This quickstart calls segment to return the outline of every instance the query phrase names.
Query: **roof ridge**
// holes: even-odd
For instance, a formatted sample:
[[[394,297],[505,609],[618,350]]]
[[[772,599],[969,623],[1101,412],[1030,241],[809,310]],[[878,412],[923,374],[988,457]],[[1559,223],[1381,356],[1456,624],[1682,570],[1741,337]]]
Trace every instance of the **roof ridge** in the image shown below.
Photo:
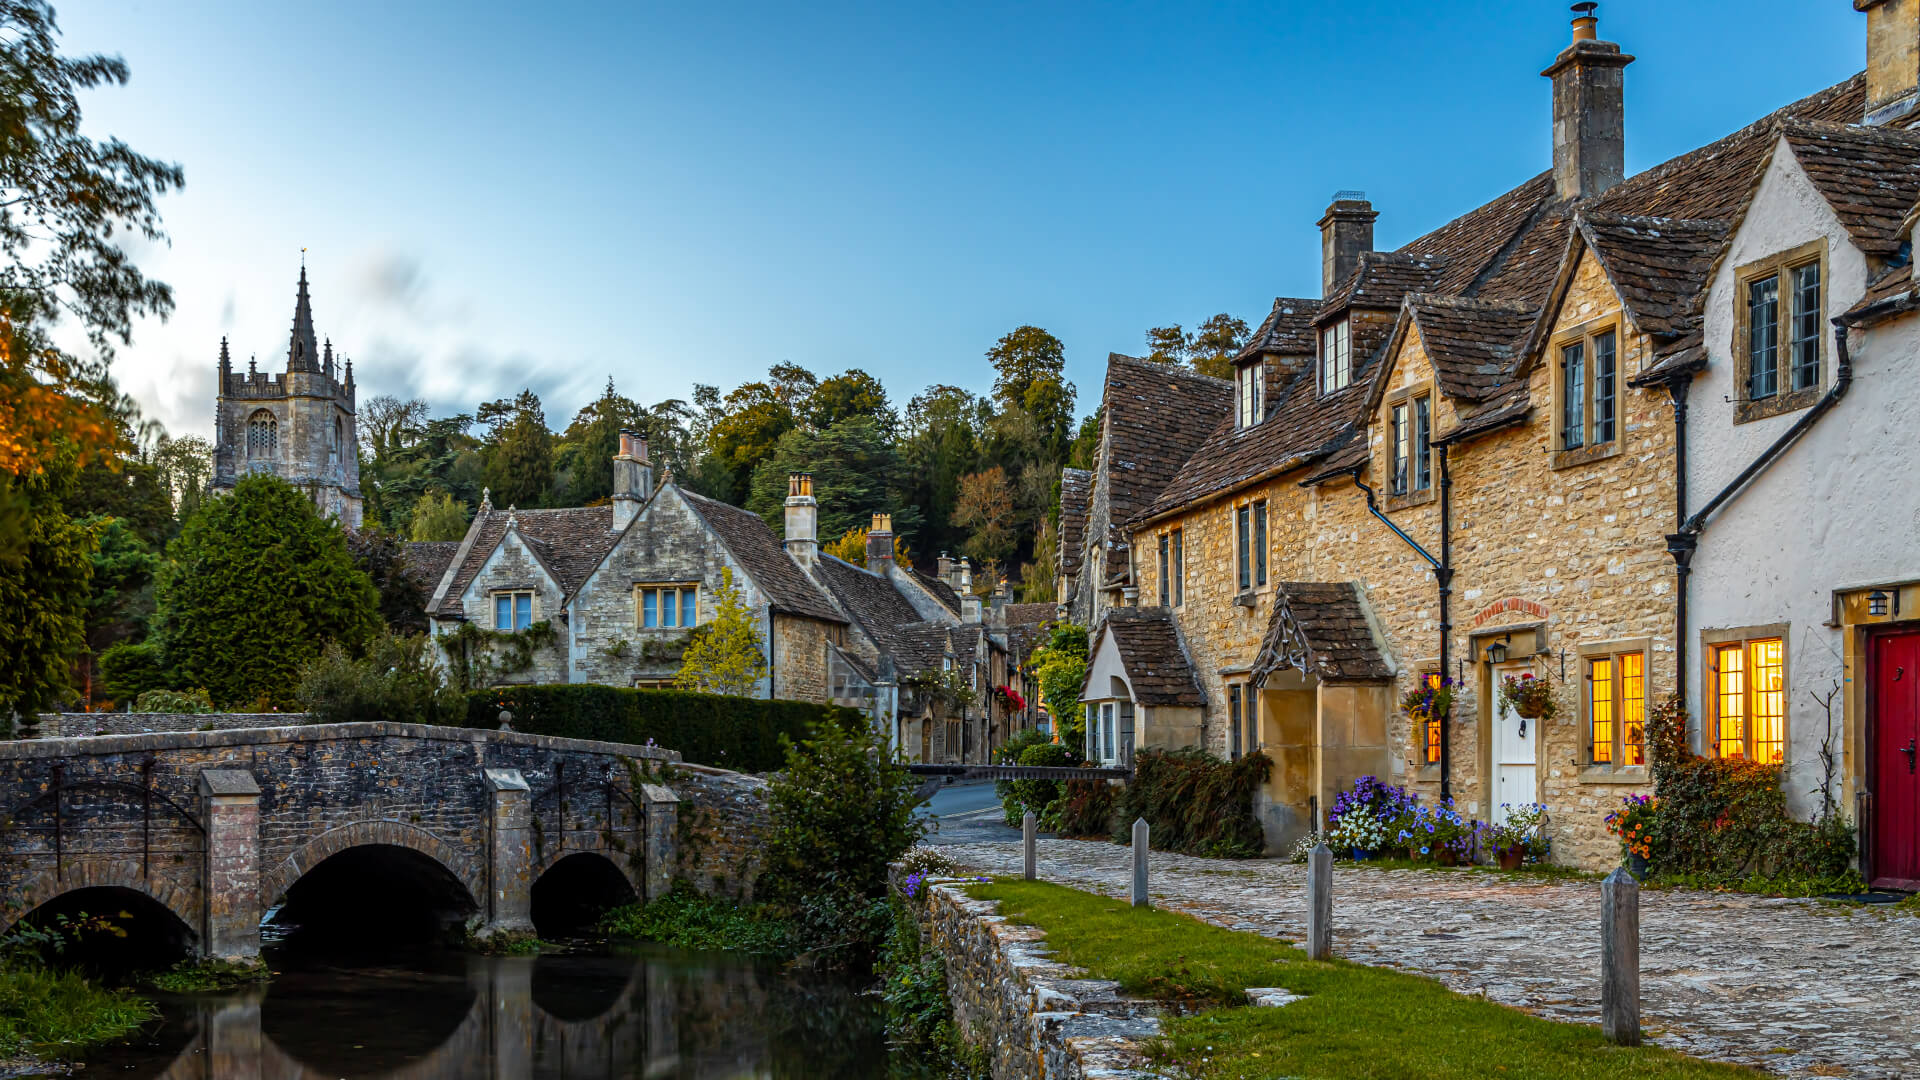
[[[1119,361],[1140,368],[1144,371],[1156,374],[1170,374],[1209,384],[1217,385],[1224,388],[1231,386],[1231,381],[1206,375],[1171,362],[1163,362],[1111,352],[1109,356],[1109,367]]]

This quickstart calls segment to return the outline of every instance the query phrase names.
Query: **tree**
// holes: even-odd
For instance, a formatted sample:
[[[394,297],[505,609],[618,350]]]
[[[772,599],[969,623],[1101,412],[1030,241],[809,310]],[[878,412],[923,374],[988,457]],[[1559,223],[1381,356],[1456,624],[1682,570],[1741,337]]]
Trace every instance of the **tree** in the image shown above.
[[[869,528],[855,526],[847,530],[836,539],[824,545],[823,549],[826,553],[856,566],[865,566]],[[911,566],[911,552],[901,534],[895,533],[892,545],[894,562],[903,567]]]
[[[1220,312],[1202,323],[1191,340],[1188,355],[1194,370],[1202,374],[1224,379],[1232,379],[1235,360],[1249,338],[1249,327],[1244,321]]]
[[[1025,407],[1028,393],[1038,383],[1061,380],[1064,368],[1064,347],[1058,339],[1044,329],[1024,324],[1004,336],[985,354],[998,373],[993,392],[1003,407]]]
[[[836,536],[869,523],[874,512],[894,512],[897,530],[906,531],[918,526],[919,511],[905,501],[900,488],[901,465],[895,446],[871,417],[856,416],[816,434],[799,428],[784,435],[775,449],[754,471],[746,508],[760,515],[778,533],[784,528],[784,507],[790,473],[811,472],[818,509],[817,536]]]
[[[466,713],[464,695],[450,683],[425,634],[402,636],[383,631],[370,643],[364,658],[356,659],[335,642],[304,667],[295,697],[314,723],[381,721],[462,726]]]
[[[97,537],[97,545],[91,557],[92,569],[89,595],[86,604],[86,653],[82,662],[80,696],[90,706],[96,697],[96,658],[119,643],[144,638],[153,608],[152,580],[161,562],[159,554],[119,518],[94,518],[81,522]]]
[[[547,427],[539,399],[531,390],[523,390],[511,403],[503,399],[481,405],[478,414],[479,421],[490,425],[491,431],[483,454],[485,479],[496,505],[535,507],[545,502],[553,484],[552,434]]]
[[[429,407],[426,401],[416,398],[403,401],[391,395],[378,395],[361,403],[356,418],[356,426],[363,452],[371,458],[382,459],[417,443],[424,433],[424,426],[428,419]]]
[[[1055,574],[1058,556],[1058,532],[1053,522],[1043,521],[1036,526],[1033,547],[1033,560],[1021,565],[1021,601],[1031,603],[1052,602],[1056,600],[1057,590]]]
[[[70,667],[84,647],[95,543],[95,529],[72,520],[60,502],[73,479],[78,452],[69,446],[62,458],[47,459],[37,472],[18,478],[13,522],[19,541],[0,555],[0,658],[0,728],[14,714],[30,716],[66,703],[71,697]]]
[[[414,504],[410,517],[410,538],[414,541],[457,541],[463,539],[468,528],[469,514],[466,506],[445,492],[424,494]]]
[[[121,58],[101,56],[63,57],[56,50],[57,25],[51,8],[38,0],[0,2],[0,207],[0,348],[0,486],[11,488],[7,478],[39,473],[71,450],[81,465],[116,444],[109,408],[119,399],[107,378],[115,340],[128,344],[136,317],[169,315],[174,304],[169,286],[145,277],[120,245],[127,236],[153,246],[166,242],[154,198],[182,185],[182,169],[141,155],[117,139],[97,142],[81,133],[80,92],[109,84],[125,85],[130,70]],[[64,314],[78,321],[95,353],[81,357],[57,347],[47,331]]]
[[[1183,366],[1187,361],[1194,340],[1177,323],[1170,326],[1150,328],[1145,335],[1149,351],[1144,359],[1155,362]]]
[[[805,410],[807,422],[817,430],[827,429],[845,420],[857,417],[866,417],[875,421],[887,437],[893,437],[898,419],[889,403],[887,393],[878,379],[860,369],[851,369],[841,374],[822,381],[807,399]]]
[[[978,468],[980,436],[992,411],[989,403],[960,388],[935,384],[913,398],[908,407],[901,454],[905,471],[905,499],[902,504],[920,508],[924,517],[917,532],[897,526],[897,531],[912,538],[913,546],[923,552],[954,550],[965,538],[965,533],[950,522],[959,496],[960,477]]]
[[[1085,627],[1063,622],[1054,624],[1049,628],[1047,641],[1033,651],[1029,660],[1041,689],[1041,697],[1048,710],[1061,741],[1075,748],[1084,745],[1085,725],[1079,702],[1086,678],[1089,659],[1089,635]]]
[[[212,445],[207,439],[197,436],[168,437],[163,435],[157,442],[152,458],[163,488],[171,494],[176,520],[184,520],[195,511],[206,496],[212,469]]]
[[[1091,471],[1096,467],[1102,428],[1102,414],[1099,410],[1083,418],[1070,446],[1067,461],[1069,467]]]
[[[402,634],[423,633],[428,629],[425,610],[428,594],[419,581],[410,573],[403,544],[397,537],[376,526],[357,530],[345,530],[344,537],[355,565],[367,575],[379,596],[379,614],[391,631]]]
[[[969,475],[961,480],[959,496],[953,514],[952,523],[970,531],[964,551],[983,562],[999,566],[1012,553],[1015,541],[1014,524],[1014,499],[1003,468],[995,466],[982,472]]]
[[[563,490],[559,505],[578,506],[594,504],[609,499],[613,490],[613,459],[619,449],[619,435],[622,430],[640,430],[644,425],[645,414],[635,402],[617,393],[610,377],[602,395],[580,410],[561,438],[558,452],[555,457],[558,485]]]
[[[711,591],[715,613],[711,621],[697,628],[684,653],[674,684],[680,689],[742,697],[754,694],[759,681],[768,674],[765,652],[766,643],[759,630],[759,620],[735,584],[731,568],[725,568],[721,585]]]
[[[814,387],[811,376],[792,365],[775,365],[769,381],[745,383],[709,406],[710,416],[708,445],[723,473],[728,495],[715,497],[738,498],[749,490],[754,469],[773,452],[780,438],[800,425],[796,406],[802,406]]]
[[[791,908],[821,898],[878,899],[886,894],[888,866],[922,838],[926,825],[913,813],[921,800],[914,777],[886,749],[884,739],[868,725],[845,726],[828,722],[817,727],[812,737],[789,749],[785,765],[768,786],[769,825],[756,895]]]
[[[332,641],[356,652],[380,628],[379,596],[367,574],[355,566],[339,525],[318,515],[310,499],[287,482],[267,473],[242,476],[230,495],[207,501],[170,545],[156,581],[156,628],[163,643],[166,666],[181,686],[205,687],[220,705],[291,705],[300,670]]]

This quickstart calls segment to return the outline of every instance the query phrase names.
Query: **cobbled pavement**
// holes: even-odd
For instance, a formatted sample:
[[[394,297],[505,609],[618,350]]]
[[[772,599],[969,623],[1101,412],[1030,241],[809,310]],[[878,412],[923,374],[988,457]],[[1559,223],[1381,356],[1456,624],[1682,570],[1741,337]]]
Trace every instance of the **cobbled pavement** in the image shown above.
[[[1788,1077],[1920,1078],[1920,918],[1883,909],[1687,890],[1646,890],[1641,893],[1642,1025],[1651,1041],[1704,1058],[1748,1064]],[[1559,1020],[1599,1023],[1599,883],[1460,870],[1383,870],[1336,863],[1334,878],[1334,949],[1351,960],[1423,973],[1453,988]],[[1218,925],[1299,941],[1305,932],[1305,866],[1274,861],[1235,862],[1153,852],[1149,860],[1151,894],[1157,906],[1183,911]],[[1124,895],[1130,875],[1128,849],[1101,842],[1041,839],[1038,852],[1041,879],[1111,895]],[[969,870],[987,874],[1020,874],[1019,842],[982,842],[963,834],[929,838]]]

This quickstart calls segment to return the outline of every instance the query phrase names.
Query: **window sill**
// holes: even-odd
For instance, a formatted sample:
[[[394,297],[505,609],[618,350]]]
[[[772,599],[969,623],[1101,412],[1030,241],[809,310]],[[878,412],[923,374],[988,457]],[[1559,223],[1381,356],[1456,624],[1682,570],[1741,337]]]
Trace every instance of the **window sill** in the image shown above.
[[[1423,782],[1436,782],[1440,779],[1441,771],[1439,762],[1432,762],[1419,765],[1415,770],[1414,779]]]
[[[1805,389],[1778,394],[1771,397],[1757,400],[1742,400],[1736,406],[1733,424],[1739,425],[1777,416],[1809,407],[1818,401],[1823,392],[1822,387],[1816,386]]]
[[[1632,785],[1644,785],[1652,782],[1649,768],[1645,766],[1633,766],[1591,765],[1583,768],[1577,776],[1577,783],[1602,785],[1609,784]]]
[[[1422,489],[1403,495],[1389,495],[1385,500],[1384,509],[1388,512],[1429,504],[1435,501],[1437,497],[1433,488]]]
[[[1620,441],[1616,439],[1612,441],[1571,450],[1554,451],[1552,459],[1552,468],[1558,470],[1588,464],[1616,456],[1622,451]]]

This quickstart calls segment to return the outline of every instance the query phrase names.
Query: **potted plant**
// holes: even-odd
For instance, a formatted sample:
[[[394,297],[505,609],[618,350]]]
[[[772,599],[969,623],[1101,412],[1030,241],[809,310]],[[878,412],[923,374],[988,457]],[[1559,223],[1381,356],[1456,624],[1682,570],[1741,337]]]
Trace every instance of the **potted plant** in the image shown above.
[[[1402,696],[1402,706],[1409,718],[1417,726],[1435,718],[1443,718],[1449,715],[1454,686],[1452,680],[1442,679],[1438,685],[1429,685],[1424,680]]]
[[[1517,806],[1502,804],[1507,816],[1504,822],[1490,826],[1486,831],[1487,840],[1501,869],[1509,870],[1518,869],[1523,863],[1540,861],[1550,852],[1550,842],[1546,834],[1548,815],[1544,804],[1534,803]]]
[[[1402,787],[1387,784],[1374,776],[1368,775],[1358,778],[1350,789],[1337,794],[1328,814],[1329,847],[1338,850],[1344,848],[1351,851],[1357,861],[1387,848],[1389,836],[1388,824],[1396,820],[1415,800],[1414,795]]]
[[[1499,693],[1499,699],[1521,718],[1539,721],[1550,720],[1555,714],[1557,707],[1549,680],[1544,678],[1537,678],[1529,672],[1516,676],[1510,675],[1503,678]]]
[[[1659,805],[1657,798],[1649,795],[1630,794],[1623,797],[1622,806],[1609,814],[1605,820],[1608,831],[1619,837],[1628,870],[1638,880],[1645,880],[1649,871],[1651,836]]]

